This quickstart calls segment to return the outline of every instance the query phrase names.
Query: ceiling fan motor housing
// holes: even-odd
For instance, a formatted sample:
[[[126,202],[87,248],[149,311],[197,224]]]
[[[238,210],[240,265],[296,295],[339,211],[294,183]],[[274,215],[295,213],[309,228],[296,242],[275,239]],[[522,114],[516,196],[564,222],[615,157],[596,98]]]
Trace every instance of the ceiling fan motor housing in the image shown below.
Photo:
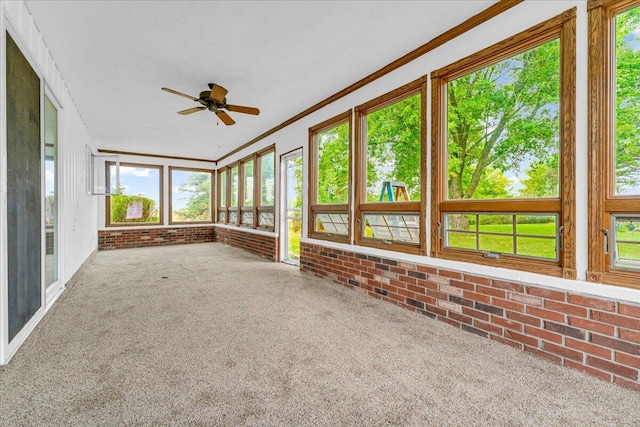
[[[211,98],[211,91],[202,91],[199,95],[200,100],[204,102],[208,106],[210,111],[215,111],[218,109],[222,109],[226,108],[226,98],[222,100],[222,102],[217,101]]]

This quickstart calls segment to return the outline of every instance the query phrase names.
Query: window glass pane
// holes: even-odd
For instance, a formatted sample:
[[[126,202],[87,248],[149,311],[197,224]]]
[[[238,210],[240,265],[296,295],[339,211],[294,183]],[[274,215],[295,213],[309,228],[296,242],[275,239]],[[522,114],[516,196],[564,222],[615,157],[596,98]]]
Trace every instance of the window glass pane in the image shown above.
[[[274,226],[275,216],[273,211],[262,211],[262,209],[259,213],[258,220],[258,225],[261,227],[269,228],[273,228]]]
[[[171,174],[171,180],[172,184],[171,193],[171,202],[172,208],[171,217],[172,221],[179,222],[190,222],[211,221],[212,218],[211,213],[211,173],[207,172],[180,170],[172,169]]]
[[[226,221],[226,211],[222,210],[218,212],[218,222],[225,223]]]
[[[557,225],[557,215],[549,215],[479,214],[475,215],[461,214],[446,214],[445,219],[445,246],[452,248],[469,249],[485,252],[492,252],[547,259],[557,259],[556,245]]]
[[[302,224],[300,219],[292,219],[287,219],[288,235],[287,233],[288,246],[287,259],[295,261],[300,259],[300,246],[301,232]]]
[[[452,231],[448,231],[447,234],[447,242],[446,246],[448,247],[464,249],[472,249],[474,250],[478,248],[477,236],[476,232],[468,233]]]
[[[243,186],[244,196],[243,194],[244,201],[243,206],[253,206],[253,202],[254,184],[253,186],[254,178],[254,162],[255,161],[251,160],[243,163],[243,169],[244,181]]]
[[[547,43],[448,82],[447,87],[447,120],[448,132],[447,159],[448,182],[447,199],[490,199],[559,197],[559,129],[560,87],[560,48],[558,39]]]
[[[241,221],[242,225],[252,226],[253,228],[253,213],[252,209],[247,211],[243,210],[242,213]]]
[[[617,15],[615,22],[616,39],[615,78],[615,150],[614,154],[615,162],[614,168],[615,172],[614,189],[616,195],[640,195],[640,86],[639,82],[640,68],[640,6]]]
[[[234,207],[239,205],[238,204],[238,166],[236,166],[231,169],[231,193],[230,206]]]
[[[463,231],[471,230],[475,231],[476,227],[476,221],[477,217],[476,215],[454,214],[446,214],[445,217],[445,228],[452,230],[465,230]]]
[[[58,277],[57,266],[58,262],[57,239],[57,158],[58,132],[58,114],[56,109],[52,102],[45,95],[45,116],[44,120],[45,132],[45,223],[46,231],[45,284],[48,286],[56,282]]]
[[[233,210],[230,210],[229,213],[229,218],[228,223],[232,224],[237,225],[237,221],[238,217],[237,211]]]
[[[275,154],[273,151],[261,156],[261,206],[274,206],[275,202],[275,181],[274,166]]]
[[[420,200],[420,163],[421,145],[420,141],[421,129],[421,95],[417,94],[368,114],[366,118],[367,139],[366,144],[367,178],[367,201]]]
[[[220,203],[220,207],[226,207],[226,201],[227,179],[227,174],[225,170],[223,173],[219,174],[219,181]]]
[[[364,213],[365,223],[364,236],[369,238],[418,244],[419,242],[419,215],[406,213],[400,214],[385,213],[381,214],[374,214]]]
[[[287,159],[286,168],[286,181],[288,186],[287,190],[287,209],[289,213],[292,210],[301,210],[303,201],[302,198],[302,175],[303,171],[302,168],[302,156]],[[291,216],[291,213],[287,214]]]
[[[517,248],[517,254],[527,256],[552,259],[556,259],[556,242],[555,238],[540,238],[522,237],[518,236],[516,240]]]
[[[130,166],[120,164],[120,188],[119,195],[110,196],[111,218],[111,223],[160,223],[160,169],[156,167]],[[115,165],[111,164],[109,169],[112,188],[115,188]]]
[[[630,216],[626,217],[618,216],[613,216],[615,234],[614,239],[614,252],[612,262],[614,267],[624,269],[640,270],[640,216]]]
[[[557,217],[554,215],[516,215],[516,232],[520,235],[538,235],[555,236],[557,232],[557,223],[556,225]]]
[[[320,204],[337,204],[348,203],[349,197],[349,124],[345,123],[317,134],[317,144],[318,148],[317,159],[317,180],[317,202]]]
[[[315,231],[330,234],[348,234],[348,213],[345,212],[341,213],[327,212],[325,213],[317,213],[315,219]]]
[[[479,250],[484,251],[496,252],[503,253],[514,253],[513,242],[513,238],[510,236],[499,235],[493,234],[488,234],[481,233],[479,236]]]

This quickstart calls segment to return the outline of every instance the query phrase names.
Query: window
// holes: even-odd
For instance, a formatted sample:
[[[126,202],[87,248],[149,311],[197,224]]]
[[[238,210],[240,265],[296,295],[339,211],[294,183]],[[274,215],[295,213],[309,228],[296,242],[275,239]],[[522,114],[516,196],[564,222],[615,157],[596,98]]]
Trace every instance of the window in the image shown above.
[[[217,223],[226,223],[227,215],[227,198],[228,200],[227,191],[228,189],[227,184],[228,180],[227,179],[228,172],[226,168],[218,171],[218,210]]]
[[[169,167],[170,209],[170,223],[203,223],[212,221],[212,211],[213,201],[211,188],[213,173],[207,170],[187,169],[185,168]]]
[[[245,160],[241,163],[242,181],[242,196],[241,219],[241,225],[253,228],[255,215],[254,208],[254,173],[255,155],[250,158]]]
[[[260,183],[258,189],[258,194],[256,198],[259,202],[257,209],[258,219],[257,224],[258,228],[268,229],[273,230],[275,226],[275,154],[275,149],[271,147],[257,155],[257,164],[258,168],[255,174],[260,176]]]
[[[310,146],[309,203],[310,207],[309,218],[309,237],[332,240],[343,242],[350,242],[350,223],[349,212],[350,178],[351,110],[310,128]]]
[[[229,180],[230,184],[230,196],[228,212],[228,223],[231,224],[238,225],[238,208],[239,186],[239,168],[237,164],[230,168],[230,175]]]
[[[218,171],[218,222],[253,228],[258,228],[266,230],[273,230],[275,223],[275,212],[274,208],[275,202],[275,162],[275,150],[272,146],[262,151],[255,153],[234,164]]]
[[[57,247],[58,235],[57,231],[58,227],[57,167],[58,133],[58,112],[56,107],[46,95],[45,97],[44,115],[45,139],[45,210],[46,246],[45,255],[46,259],[45,266],[45,283],[47,288],[53,284],[58,280],[58,252]]]
[[[433,187],[432,204],[432,256],[538,272],[575,279],[574,221],[575,191],[574,174],[575,114],[575,8],[535,27],[432,73],[432,97],[434,117],[432,128]]]
[[[119,194],[106,197],[107,226],[138,225],[162,224],[162,166],[120,163],[120,183]],[[108,163],[106,180],[110,183],[111,188],[115,188],[115,164]]]
[[[590,44],[589,48],[590,110],[590,165],[589,232],[590,240],[588,280],[635,287],[640,287],[640,129],[640,87],[638,83],[638,70],[640,66],[640,0],[603,0],[590,5],[589,16]]]
[[[426,183],[424,177],[424,157],[426,117],[424,102],[426,95],[426,78],[422,78],[360,106],[356,107],[356,223],[355,232],[356,244],[415,253],[426,254],[426,245],[424,212],[421,208],[422,194],[426,192]]]

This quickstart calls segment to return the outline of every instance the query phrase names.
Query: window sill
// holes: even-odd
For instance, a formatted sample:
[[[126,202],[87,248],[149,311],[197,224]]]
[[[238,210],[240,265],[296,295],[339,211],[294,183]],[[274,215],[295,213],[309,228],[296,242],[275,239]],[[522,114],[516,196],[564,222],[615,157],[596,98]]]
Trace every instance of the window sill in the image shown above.
[[[115,231],[120,230],[143,229],[152,229],[175,228],[188,228],[207,227],[214,226],[216,223],[190,224],[162,224],[140,223],[142,224],[130,225],[108,225],[98,228],[98,231]]]
[[[598,283],[636,289],[640,289],[640,272],[636,272],[610,271],[601,273],[589,271],[587,273],[587,281],[594,283]]]
[[[431,257],[484,265],[513,270],[518,270],[562,278],[575,279],[575,274],[567,275],[557,262],[532,259],[523,259],[510,256],[507,254],[500,254],[500,259],[494,259],[486,258],[480,253],[472,252],[461,250],[442,250],[438,251],[432,251]]]

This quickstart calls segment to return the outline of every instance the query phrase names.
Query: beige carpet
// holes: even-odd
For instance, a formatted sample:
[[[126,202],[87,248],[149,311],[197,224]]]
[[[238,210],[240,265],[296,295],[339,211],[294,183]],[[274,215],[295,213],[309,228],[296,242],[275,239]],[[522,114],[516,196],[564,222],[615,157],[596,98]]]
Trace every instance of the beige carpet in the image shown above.
[[[100,252],[78,275],[8,366],[0,368],[0,426],[37,425],[300,425],[603,426],[640,425],[640,394],[556,365],[422,316],[299,272],[295,267],[268,262],[233,248],[215,243]]]

